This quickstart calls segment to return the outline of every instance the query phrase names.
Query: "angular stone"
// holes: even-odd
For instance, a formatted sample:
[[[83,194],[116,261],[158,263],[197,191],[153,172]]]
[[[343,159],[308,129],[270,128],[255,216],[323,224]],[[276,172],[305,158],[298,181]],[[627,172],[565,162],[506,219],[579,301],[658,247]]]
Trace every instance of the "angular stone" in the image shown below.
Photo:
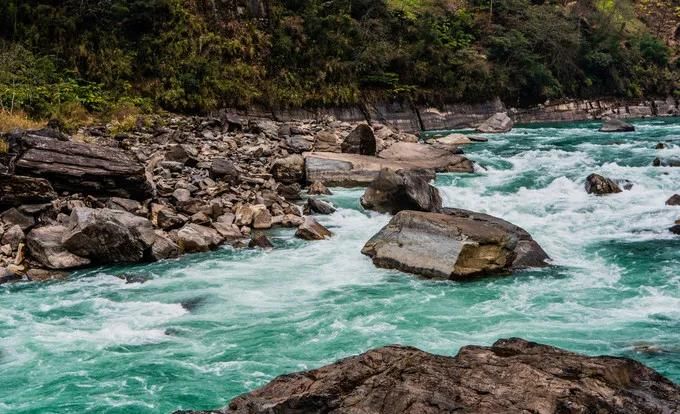
[[[359,124],[343,141],[341,147],[343,153],[364,155],[371,156],[376,156],[376,139],[373,131],[370,126],[363,124]]]
[[[336,210],[331,204],[322,200],[314,198],[308,198],[304,210],[305,214],[313,214],[313,213],[325,215],[331,214],[335,212]]]
[[[268,229],[272,227],[272,217],[270,213],[267,208],[261,204],[262,208],[258,208],[254,214],[253,219],[253,229]]]
[[[402,170],[395,172],[388,169],[383,169],[373,182],[368,186],[360,200],[363,208],[385,213],[395,214],[403,210],[410,210],[434,212],[439,212],[442,208],[442,200],[438,190],[429,184],[429,176],[417,170]]]
[[[81,267],[89,265],[91,262],[88,258],[81,257],[70,252],[65,248],[62,242],[62,237],[66,231],[66,227],[59,225],[53,225],[35,228],[29,232],[26,239],[28,250],[30,255],[44,266],[50,269],[68,269]]]
[[[310,195],[332,195],[332,193],[322,182],[316,181],[309,186],[308,193]]]
[[[273,244],[271,242],[264,233],[256,232],[251,239],[248,245],[249,248],[255,248],[268,249],[273,248]]]
[[[270,171],[274,179],[280,183],[287,184],[299,183],[304,180],[305,170],[305,159],[300,155],[295,154],[284,158],[276,159],[273,163]]]
[[[224,239],[227,243],[232,243],[243,238],[243,236],[238,226],[234,224],[232,224],[225,222],[218,221],[211,224]]]
[[[224,158],[216,158],[212,160],[210,173],[213,178],[222,180],[233,184],[239,182],[241,174],[232,161]]]
[[[35,221],[34,217],[25,215],[15,208],[10,209],[5,211],[0,215],[0,220],[8,227],[19,225],[24,232],[26,231],[35,225]]]
[[[465,157],[456,153],[460,151],[443,148],[439,148],[429,145],[417,143],[403,142],[398,142],[391,146],[387,149],[380,152],[379,157],[390,160],[408,162],[414,166],[411,168],[433,169],[437,172],[473,172],[474,168],[473,163]]]
[[[180,254],[180,250],[178,245],[167,236],[164,232],[156,231],[156,239],[153,244],[151,248],[151,256],[155,261],[168,259],[178,257]]]
[[[306,240],[323,240],[332,236],[332,233],[322,225],[316,221],[312,216],[306,216],[302,224],[298,228],[295,234],[296,237]]]
[[[137,262],[143,260],[146,250],[151,247],[156,238],[151,222],[145,218],[137,216],[127,212],[109,209],[94,209],[83,207],[73,209],[69,221],[69,225],[62,238],[63,245],[70,252],[79,256],[89,258],[94,262],[105,263]]]
[[[181,228],[177,233],[178,245],[181,251],[186,253],[199,252],[207,252],[219,245],[223,241],[223,237],[214,229],[196,224],[190,223]]]
[[[512,128],[514,124],[513,122],[506,113],[496,113],[476,128],[476,131],[482,133],[502,133],[509,132]]]
[[[669,206],[680,206],[680,194],[675,194],[669,198],[666,202],[665,204]]]
[[[135,200],[125,198],[115,197],[111,197],[106,204],[108,208],[120,210],[129,212],[134,213],[140,211],[142,207],[141,203]]]
[[[5,231],[0,240],[0,245],[9,245],[12,250],[16,250],[20,244],[25,240],[25,235],[23,231],[19,225],[14,225]]]
[[[620,119],[609,119],[604,121],[602,127],[598,130],[601,132],[631,132],[635,131],[635,127],[633,125],[629,124],[624,121]]]

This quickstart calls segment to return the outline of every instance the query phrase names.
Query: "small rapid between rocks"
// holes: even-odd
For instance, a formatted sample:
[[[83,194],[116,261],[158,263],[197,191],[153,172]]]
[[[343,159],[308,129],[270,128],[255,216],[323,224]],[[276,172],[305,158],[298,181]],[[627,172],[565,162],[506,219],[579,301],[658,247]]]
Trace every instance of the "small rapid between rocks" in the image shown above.
[[[651,166],[654,157],[680,157],[680,118],[633,121],[637,131],[624,134],[597,133],[600,123],[519,126],[504,135],[490,135],[488,142],[465,145],[466,156],[480,164],[475,174],[439,174],[435,182],[447,207],[468,209],[497,216],[526,229],[551,257],[553,266],[467,282],[433,281],[375,267],[361,252],[364,243],[387,223],[391,216],[361,210],[359,199],[364,189],[333,189],[334,196],[323,196],[338,208],[333,214],[316,218],[335,235],[326,241],[306,242],[293,237],[294,230],[279,229],[268,233],[274,250],[235,250],[230,247],[152,264],[91,269],[65,281],[0,285],[0,413],[162,413],[180,409],[210,409],[225,406],[232,397],[263,385],[279,374],[313,368],[387,344],[401,343],[439,354],[454,355],[462,345],[489,345],[499,338],[516,336],[592,355],[609,354],[635,358],[676,382],[680,382],[680,238],[667,230],[680,216],[680,207],[664,205],[667,198],[680,191],[680,168]],[[583,183],[590,173],[633,182],[631,190],[604,196],[586,194]],[[654,149],[659,141],[667,144],[665,149]]]

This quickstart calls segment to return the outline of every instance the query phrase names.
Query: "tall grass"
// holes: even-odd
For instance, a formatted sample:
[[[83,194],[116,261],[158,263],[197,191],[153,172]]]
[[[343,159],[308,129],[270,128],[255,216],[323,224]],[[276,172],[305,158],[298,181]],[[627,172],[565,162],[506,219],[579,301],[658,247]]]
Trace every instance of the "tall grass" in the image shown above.
[[[6,132],[15,129],[32,129],[39,128],[45,125],[45,122],[37,120],[31,119],[27,114],[22,111],[11,111],[3,109],[0,109],[0,132]]]

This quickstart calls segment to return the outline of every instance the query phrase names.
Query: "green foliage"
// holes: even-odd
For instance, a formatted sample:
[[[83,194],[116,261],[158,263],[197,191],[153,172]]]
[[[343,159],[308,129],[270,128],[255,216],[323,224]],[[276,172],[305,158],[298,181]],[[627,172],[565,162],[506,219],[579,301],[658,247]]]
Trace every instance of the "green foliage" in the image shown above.
[[[283,0],[269,3],[269,19],[252,18],[235,6],[258,2],[198,0],[62,0],[5,0],[0,3],[0,104],[6,108],[20,108],[39,117],[57,116],[68,109],[106,114],[127,103],[147,111],[157,108],[186,112],[204,112],[227,106],[245,107],[255,105],[290,107],[355,104],[368,95],[426,101],[481,101],[498,95],[508,103],[526,105],[553,98],[606,95],[627,96],[673,93],[679,73],[665,44],[647,32],[635,15],[630,0],[577,1],[567,6],[556,0]]]

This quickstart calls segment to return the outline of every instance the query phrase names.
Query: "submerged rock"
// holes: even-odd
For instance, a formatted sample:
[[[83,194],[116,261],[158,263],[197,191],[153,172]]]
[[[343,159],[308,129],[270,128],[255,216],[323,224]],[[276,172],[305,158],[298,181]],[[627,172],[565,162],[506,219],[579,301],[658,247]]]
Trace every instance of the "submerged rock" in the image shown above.
[[[402,170],[395,172],[384,168],[372,183],[368,186],[360,200],[362,206],[367,209],[385,213],[395,214],[403,210],[410,210],[434,212],[440,211],[442,207],[442,200],[438,190],[429,184],[429,175],[417,170]]]
[[[253,248],[270,249],[274,246],[264,233],[256,232],[252,237],[248,245],[249,248]]]
[[[547,255],[525,230],[506,221],[489,215],[458,209],[445,209],[443,213],[433,213],[410,211],[401,211],[382,229],[365,244],[362,253],[372,258],[374,264],[379,267],[396,269],[430,278],[439,278],[456,280],[491,274],[504,273],[524,268],[546,266]]]
[[[373,131],[370,126],[364,124],[360,124],[346,137],[342,143],[341,148],[342,152],[345,153],[365,155],[372,156],[376,155],[376,139]]]
[[[315,214],[313,213],[319,214],[326,215],[334,213],[336,210],[331,204],[325,201],[319,199],[313,198],[308,198],[306,204],[304,208],[304,213],[307,214]]]
[[[511,118],[505,113],[497,113],[489,118],[476,128],[476,131],[482,133],[502,133],[509,132],[512,128],[514,124]]]
[[[410,347],[395,345],[375,349],[311,371],[282,375],[261,388],[233,399],[227,408],[217,411],[205,411],[192,413],[257,414],[284,413],[407,414],[472,413],[612,413],[627,414],[680,412],[680,388],[653,370],[632,359],[605,356],[591,357],[517,338],[497,340],[491,347],[464,346],[455,357],[435,355]]]
[[[586,178],[585,189],[587,193],[592,194],[600,195],[618,193],[622,192],[622,191],[618,184],[612,180],[603,176],[596,174],[591,174]]]
[[[598,130],[601,132],[631,132],[635,131],[635,127],[633,125],[629,124],[624,121],[620,119],[609,119],[604,121],[602,127]]]
[[[653,161],[652,165],[656,167],[680,167],[680,159],[676,158],[662,158],[656,157]]]

